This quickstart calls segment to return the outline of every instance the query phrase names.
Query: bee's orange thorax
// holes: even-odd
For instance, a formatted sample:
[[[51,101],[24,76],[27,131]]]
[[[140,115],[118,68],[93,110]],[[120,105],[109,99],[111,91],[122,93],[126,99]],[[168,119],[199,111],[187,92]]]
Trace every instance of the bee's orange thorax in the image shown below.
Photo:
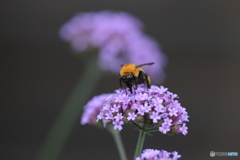
[[[131,74],[133,74],[133,73],[135,70],[135,64],[124,64],[121,69],[120,71],[120,75],[123,76]]]

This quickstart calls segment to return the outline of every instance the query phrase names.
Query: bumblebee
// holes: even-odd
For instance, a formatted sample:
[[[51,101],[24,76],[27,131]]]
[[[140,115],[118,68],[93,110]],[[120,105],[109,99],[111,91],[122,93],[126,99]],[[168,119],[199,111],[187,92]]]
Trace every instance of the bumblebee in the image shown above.
[[[149,88],[150,88],[151,83],[151,79],[150,78],[141,67],[147,65],[151,65],[155,63],[146,63],[144,64],[139,65],[131,64],[127,64],[121,65],[122,69],[121,67],[119,79],[120,88],[122,88],[122,82],[126,85],[127,89],[128,87],[131,93],[132,93],[132,88],[135,84],[135,88],[137,88],[137,85],[142,83]]]

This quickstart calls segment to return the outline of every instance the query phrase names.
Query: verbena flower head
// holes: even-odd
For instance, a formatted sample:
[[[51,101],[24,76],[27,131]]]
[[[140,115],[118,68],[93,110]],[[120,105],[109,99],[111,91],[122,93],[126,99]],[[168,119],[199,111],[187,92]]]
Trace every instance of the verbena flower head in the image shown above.
[[[76,15],[65,24],[64,24],[60,30],[60,37],[65,41],[70,42],[70,44],[75,51],[80,52],[93,48],[97,48],[99,51],[99,59],[98,57],[99,64],[102,69],[107,71],[111,71],[118,74],[120,69],[120,65],[127,63],[132,63],[141,64],[151,62],[155,62],[154,66],[148,67],[145,68],[146,72],[151,76],[153,81],[157,83],[161,82],[165,75],[163,70],[166,64],[167,59],[164,54],[160,49],[159,46],[155,40],[146,35],[142,31],[143,25],[138,19],[127,13],[123,12],[102,11],[100,12],[94,12],[80,13]]]
[[[100,112],[97,118],[97,121],[101,120],[104,121],[112,122],[115,130],[121,130],[123,124],[128,123],[132,124],[135,128],[147,131],[159,131],[165,134],[172,135],[176,133],[181,133],[185,135],[188,133],[187,130],[186,122],[188,122],[188,114],[185,108],[183,108],[176,98],[179,96],[168,91],[168,89],[161,86],[160,87],[152,85],[150,89],[146,88],[143,84],[139,84],[137,89],[134,90],[132,94],[130,92],[128,88],[124,89],[119,89],[115,91],[115,93],[110,95],[107,100]]]
[[[82,115],[81,122],[82,125],[88,124],[92,125],[96,125],[97,114],[98,115],[100,111],[100,110],[106,102],[107,97],[111,94],[101,94],[103,95],[99,95],[92,98],[84,107],[84,111]]]
[[[146,149],[145,149],[140,156],[135,159],[138,160],[176,160],[180,158],[182,156],[178,154],[179,153],[175,151],[173,152],[168,152],[164,150],[147,149]]]

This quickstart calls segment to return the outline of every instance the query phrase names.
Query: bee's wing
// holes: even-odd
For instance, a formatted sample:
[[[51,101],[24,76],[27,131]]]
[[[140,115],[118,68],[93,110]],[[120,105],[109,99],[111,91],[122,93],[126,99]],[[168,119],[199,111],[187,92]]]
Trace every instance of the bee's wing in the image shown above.
[[[146,65],[153,65],[155,63],[153,62],[149,63],[147,63],[135,66],[137,67],[135,68],[139,68]]]

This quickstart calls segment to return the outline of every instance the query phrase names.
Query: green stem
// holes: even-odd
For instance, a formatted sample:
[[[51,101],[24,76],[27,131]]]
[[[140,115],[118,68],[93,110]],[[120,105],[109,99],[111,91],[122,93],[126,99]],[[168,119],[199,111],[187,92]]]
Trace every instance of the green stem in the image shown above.
[[[124,147],[121,139],[120,132],[116,130],[116,131],[111,128],[108,130],[112,130],[110,131],[113,136],[115,142],[120,156],[121,160],[127,160],[127,159]]]
[[[137,158],[135,157],[139,157],[142,151],[145,137],[146,133],[145,130],[140,130],[140,132],[137,145],[136,148],[134,158],[134,160]]]
[[[68,138],[73,128],[75,122],[79,119],[79,115],[82,109],[83,104],[84,105],[91,94],[93,90],[101,76],[101,71],[98,66],[97,64],[96,57],[92,57],[85,69],[83,74],[81,75],[80,80],[74,89],[72,93],[68,99],[59,113],[53,125],[40,150],[39,154],[37,158],[39,160],[55,160],[59,156],[60,152]]]

